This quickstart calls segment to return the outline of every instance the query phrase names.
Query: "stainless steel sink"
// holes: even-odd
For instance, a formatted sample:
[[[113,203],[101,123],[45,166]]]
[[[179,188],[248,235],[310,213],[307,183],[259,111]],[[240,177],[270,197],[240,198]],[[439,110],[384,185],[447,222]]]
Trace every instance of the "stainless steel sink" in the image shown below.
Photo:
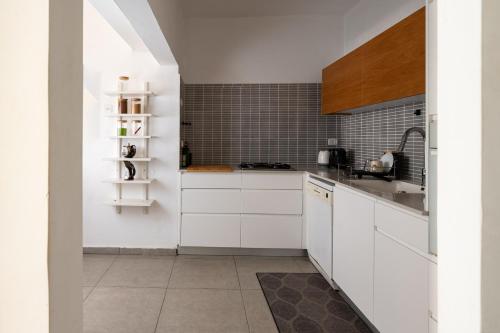
[[[370,189],[380,192],[398,194],[405,193],[424,194],[424,192],[421,188],[421,186],[405,182],[399,181],[395,181],[389,182],[382,180],[362,179],[357,180],[352,180],[351,183],[356,186],[364,187]]]

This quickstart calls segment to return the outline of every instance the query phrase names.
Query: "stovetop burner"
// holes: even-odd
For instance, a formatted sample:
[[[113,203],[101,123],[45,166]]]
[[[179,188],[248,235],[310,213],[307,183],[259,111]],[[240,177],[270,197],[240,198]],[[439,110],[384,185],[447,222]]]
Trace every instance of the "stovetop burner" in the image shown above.
[[[265,163],[260,162],[256,163],[242,163],[238,166],[242,169],[247,170],[245,169],[260,170],[292,170],[291,166],[289,164],[279,163]]]

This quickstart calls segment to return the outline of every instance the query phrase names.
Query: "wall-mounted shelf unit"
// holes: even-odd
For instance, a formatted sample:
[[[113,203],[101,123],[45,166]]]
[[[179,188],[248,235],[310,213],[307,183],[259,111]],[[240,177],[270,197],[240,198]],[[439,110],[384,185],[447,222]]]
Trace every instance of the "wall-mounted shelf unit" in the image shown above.
[[[134,162],[149,162],[153,159],[149,157],[128,158],[118,157],[111,157],[109,158],[104,158],[105,161],[110,161],[121,162],[125,161]]]
[[[110,139],[150,139],[153,137],[148,135],[149,136],[111,136]]]
[[[153,96],[155,95],[154,92],[150,91],[130,90],[128,91],[109,91],[105,92],[106,95],[111,96]]]
[[[151,184],[153,180],[153,179],[149,178],[151,179],[135,179],[131,181],[123,179],[109,179],[102,181],[106,183],[117,184]]]
[[[119,118],[148,118],[152,117],[152,114],[140,113],[142,114],[107,114],[106,117]]]
[[[154,200],[146,199],[121,199],[117,200],[113,200],[107,203],[110,204],[108,205],[119,207],[142,207],[146,208],[151,207],[154,202]]]
[[[116,157],[103,158],[107,161],[115,162],[115,177],[103,181],[115,185],[115,198],[106,204],[116,207],[117,213],[121,213],[123,207],[143,207],[144,213],[148,213],[148,209],[155,201],[149,198],[149,186],[153,180],[149,178],[149,163],[152,159],[149,155],[149,141],[153,138],[149,133],[149,120],[154,116],[148,112],[149,97],[156,95],[148,89],[149,85],[146,81],[144,85],[145,89],[140,90],[109,91],[104,94],[113,98],[124,99],[128,99],[127,106],[127,113],[119,113],[118,109],[116,113],[107,113],[104,117],[115,118],[119,124],[126,124],[126,126],[118,126],[116,130],[120,129],[117,134],[108,138],[116,141]],[[137,173],[135,180],[126,180],[127,176],[123,175],[123,162],[133,162],[142,163],[140,168],[136,168]],[[128,185],[143,186],[142,194],[140,198],[123,198],[123,187]],[[122,147],[129,143],[123,140],[132,140],[136,146],[139,157],[126,158],[121,155]],[[141,129],[140,135],[126,135],[131,133],[121,133],[121,130],[128,132],[132,123],[140,123]],[[140,101],[140,113],[134,113],[132,107],[133,102],[135,107]],[[135,108],[134,112],[139,112]]]

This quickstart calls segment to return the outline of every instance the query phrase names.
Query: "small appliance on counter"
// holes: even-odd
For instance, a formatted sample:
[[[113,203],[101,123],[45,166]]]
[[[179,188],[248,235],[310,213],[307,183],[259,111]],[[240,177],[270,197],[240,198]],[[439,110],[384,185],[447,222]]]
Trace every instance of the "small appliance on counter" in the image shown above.
[[[328,150],[321,150],[323,151],[319,151],[317,161],[318,165],[327,166],[330,164],[330,151]]]
[[[347,163],[347,154],[345,149],[341,148],[331,148],[329,151],[329,164],[328,164],[330,168],[335,168],[342,169],[346,167]]]

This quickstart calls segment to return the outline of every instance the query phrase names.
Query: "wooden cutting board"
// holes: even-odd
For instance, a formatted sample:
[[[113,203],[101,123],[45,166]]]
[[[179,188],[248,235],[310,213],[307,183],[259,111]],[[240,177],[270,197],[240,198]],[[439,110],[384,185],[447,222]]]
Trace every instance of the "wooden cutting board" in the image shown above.
[[[233,172],[234,170],[231,166],[227,165],[198,165],[194,166],[189,166],[187,169],[188,172]]]

